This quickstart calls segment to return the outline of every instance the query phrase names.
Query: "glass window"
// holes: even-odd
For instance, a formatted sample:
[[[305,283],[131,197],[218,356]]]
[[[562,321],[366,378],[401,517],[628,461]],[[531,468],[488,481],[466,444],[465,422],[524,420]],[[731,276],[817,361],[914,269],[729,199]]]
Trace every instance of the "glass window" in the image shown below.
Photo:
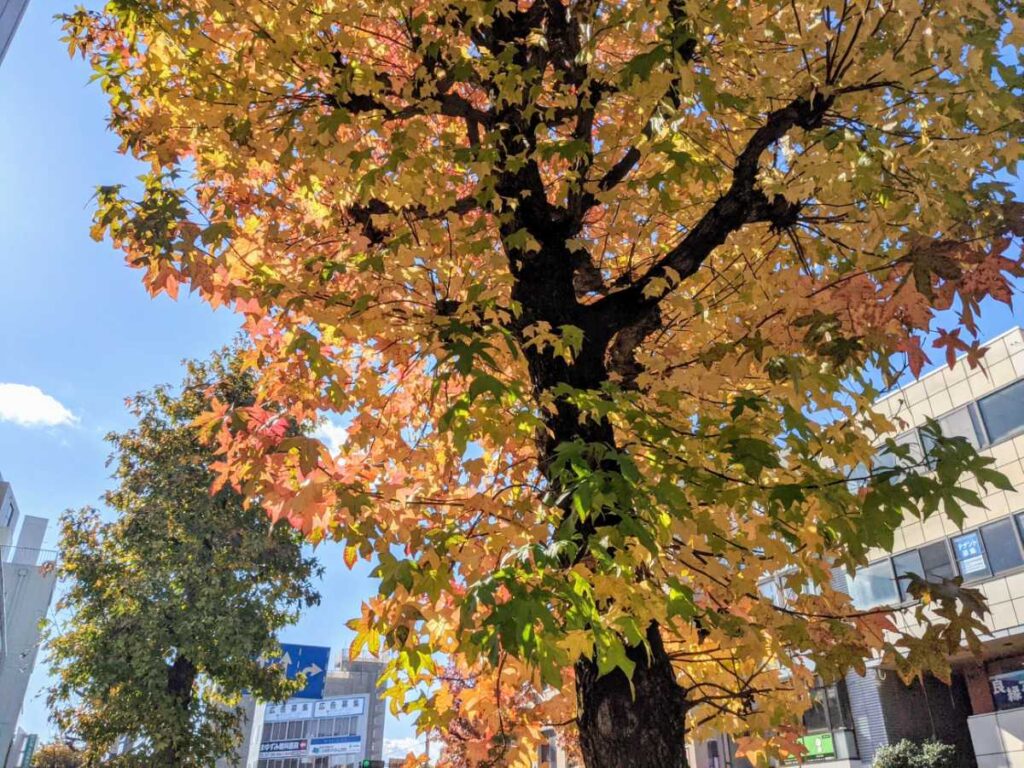
[[[1013,526],[1012,520],[1007,518],[983,527],[981,531],[985,550],[991,571],[996,574],[1019,567],[1024,563]]]
[[[283,722],[278,722],[273,724],[273,729],[272,740],[284,740],[286,737],[287,727],[287,723]]]
[[[262,734],[262,741],[267,741],[271,740],[272,727],[272,723],[265,723],[263,727]]]
[[[927,545],[919,549],[923,570],[924,577],[928,580],[937,582],[943,579],[952,579],[956,574],[950,555],[946,540],[944,539]]]
[[[899,602],[899,595],[890,561],[884,560],[857,570],[852,580],[847,574],[847,581],[848,591],[851,596],[854,607],[864,610],[887,604],[895,604]]]
[[[773,577],[769,580],[762,582],[758,585],[758,592],[777,606],[781,606],[780,592],[778,583]]]
[[[825,690],[821,688],[816,688],[811,691],[811,707],[803,714],[803,725],[808,732],[830,730]]]
[[[920,462],[923,458],[923,453],[917,430],[911,430],[891,438],[897,447],[909,446],[908,459],[899,458],[888,451],[884,443],[878,449],[874,458],[874,471],[894,468],[900,465],[904,465],[908,462],[915,463]]]
[[[986,559],[981,537],[978,531],[973,532],[956,537],[952,539],[953,547],[960,573],[965,581],[979,579],[990,575],[990,570]]]
[[[830,720],[831,729],[844,728],[853,728],[853,723],[849,711],[847,691],[846,692],[845,682],[841,681],[837,684],[830,686],[825,689]]]
[[[292,721],[288,723],[287,736],[288,739],[296,739],[301,738],[303,722],[301,721]]]
[[[977,450],[981,445],[982,439],[977,428],[969,406],[965,406],[936,419],[943,437],[964,437]],[[922,430],[921,437],[926,452],[930,451],[935,442]]]
[[[978,407],[991,443],[998,442],[1024,430],[1024,378],[978,401]]]
[[[916,549],[894,556],[892,561],[899,588],[900,598],[904,601],[912,599],[909,590],[911,580],[905,576],[913,574],[923,578],[924,574],[920,554]]]

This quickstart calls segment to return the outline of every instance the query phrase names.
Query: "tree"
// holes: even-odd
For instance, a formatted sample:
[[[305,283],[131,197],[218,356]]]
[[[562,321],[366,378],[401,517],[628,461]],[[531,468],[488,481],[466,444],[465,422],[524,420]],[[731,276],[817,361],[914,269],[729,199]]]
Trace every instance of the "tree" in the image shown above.
[[[299,608],[319,602],[310,581],[321,569],[301,552],[301,537],[289,526],[272,526],[264,511],[228,487],[211,493],[217,455],[201,441],[193,420],[207,409],[210,397],[242,407],[252,402],[254,378],[237,355],[222,351],[208,363],[190,362],[180,393],[162,385],[129,401],[137,425],[127,431],[108,435],[117,486],[104,497],[115,518],[109,522],[91,508],[62,515],[59,574],[66,588],[59,604],[63,623],[51,627],[48,648],[55,678],[48,698],[56,724],[83,741],[86,765],[98,765],[123,738],[134,746],[118,764],[181,767],[207,766],[233,750],[239,739],[240,696],[244,690],[263,700],[283,700],[301,684],[285,679],[280,668],[265,661],[280,651],[274,635],[296,618]]]
[[[959,646],[977,625],[974,600],[946,584],[939,617],[923,640],[899,635],[881,612],[858,612],[831,586],[832,567],[851,568],[891,541],[903,513],[962,515],[961,505],[981,503],[976,482],[1005,485],[962,441],[942,441],[924,465],[891,441],[879,463],[873,445],[900,426],[871,405],[881,389],[927,363],[926,345],[983,362],[976,319],[986,298],[1009,302],[1022,265],[1009,256],[1024,224],[1009,183],[1021,148],[1021,70],[1013,52],[1023,39],[1018,5],[1004,0],[793,0],[745,3],[714,0],[326,0],[310,3],[114,0],[101,12],[80,11],[65,18],[69,47],[89,58],[110,100],[111,127],[150,169],[140,193],[102,186],[94,235],[112,237],[154,293],[188,289],[242,314],[262,375],[254,406],[219,403],[205,423],[227,456],[220,475],[315,540],[341,539],[348,559],[376,558],[381,592],[356,621],[360,643],[396,651],[387,674],[390,694],[428,729],[445,727],[455,710],[476,724],[466,758],[478,763],[526,765],[544,723],[574,723],[588,768],[682,766],[686,727],[742,731],[748,753],[795,751],[798,721],[815,676],[835,677],[875,653],[888,653],[901,668],[946,666],[943,649]],[[331,412],[344,418],[349,439],[334,455],[312,438],[289,437],[269,403],[282,404],[296,420]],[[450,660],[472,684],[453,689],[439,668]],[[757,585],[779,573],[787,587],[774,600]]]
[[[35,752],[32,761],[31,768],[82,768],[83,764],[81,754],[68,745],[60,742],[53,742],[42,746]]]

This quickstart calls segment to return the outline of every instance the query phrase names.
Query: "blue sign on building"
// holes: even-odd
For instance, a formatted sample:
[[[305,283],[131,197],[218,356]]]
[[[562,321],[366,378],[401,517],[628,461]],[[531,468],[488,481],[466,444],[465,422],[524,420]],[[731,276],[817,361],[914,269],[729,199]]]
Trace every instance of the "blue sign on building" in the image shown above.
[[[283,665],[286,669],[286,675],[288,679],[296,679],[300,673],[306,675],[306,686],[291,698],[319,699],[323,698],[324,687],[330,654],[330,648],[326,647],[289,644],[281,644],[282,656],[272,662]]]
[[[310,741],[309,754],[317,756],[343,754],[355,754],[360,752],[362,739],[359,735],[334,736],[333,737],[313,738]]]

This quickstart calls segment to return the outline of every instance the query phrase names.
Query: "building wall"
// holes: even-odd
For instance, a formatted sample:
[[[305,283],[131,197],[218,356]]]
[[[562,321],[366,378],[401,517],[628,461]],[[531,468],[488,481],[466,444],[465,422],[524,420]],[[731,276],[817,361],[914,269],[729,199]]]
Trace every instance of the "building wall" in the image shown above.
[[[915,617],[916,605],[899,602],[893,558],[912,562],[918,549],[929,544],[934,552],[947,552],[951,571],[985,596],[989,609],[980,660],[965,652],[953,659],[953,686],[947,686],[934,679],[925,679],[924,689],[904,686],[895,675],[873,664],[863,678],[851,673],[845,678],[860,764],[870,765],[880,747],[904,738],[920,741],[934,737],[957,746],[962,768],[1024,768],[1024,709],[996,711],[991,685],[992,675],[1020,674],[1018,700],[1024,704],[1024,330],[1015,328],[987,342],[983,370],[971,370],[962,359],[952,370],[944,366],[877,402],[875,408],[900,423],[897,442],[914,444],[922,452],[924,443],[919,431],[930,417],[941,422],[944,434],[964,434],[977,441],[979,452],[995,459],[993,467],[1008,477],[1014,491],[989,489],[985,494],[974,481],[961,484],[983,496],[984,508],[966,508],[967,518],[959,525],[941,511],[923,521],[909,514],[895,533],[892,552],[877,550],[868,555],[875,573],[889,573],[896,599],[886,598],[860,608],[888,605],[898,609],[893,617],[902,629],[916,635],[924,630]],[[970,559],[960,548],[976,531],[984,545],[981,557],[990,571],[972,579]],[[836,571],[836,586],[858,594],[857,582]],[[996,568],[992,553],[1005,545],[1010,551],[1006,565]],[[822,768],[838,768],[838,759],[818,762]],[[1011,416],[997,414],[993,404],[1000,401]],[[693,745],[697,767],[701,766],[701,745]],[[986,548],[985,529],[991,534],[992,551]]]
[[[28,0],[0,0],[0,62],[1,64],[20,21],[28,4]]]
[[[290,755],[281,759],[281,764],[266,755],[261,756],[260,745],[266,741],[276,740],[268,731],[273,715],[274,705],[255,705],[250,701],[245,701],[246,712],[253,714],[243,724],[243,744],[238,756],[239,764],[248,768],[334,768],[338,766],[358,766],[363,759],[382,760],[385,708],[377,683],[384,666],[383,662],[370,659],[348,660],[347,651],[342,650],[333,666],[327,672],[323,690],[323,701],[343,697],[350,700],[356,697],[362,701],[362,712],[357,719],[355,735],[360,736],[360,751],[356,754],[324,756],[319,757]],[[313,699],[291,699],[285,704],[300,712],[309,711],[308,715],[296,714],[294,720],[305,720],[308,724],[302,727],[308,732],[317,727],[318,718],[313,717],[311,707],[319,700]],[[227,768],[231,761],[221,761],[216,768]],[[347,716],[344,711],[339,711],[337,716]]]
[[[384,669],[384,662],[365,659],[350,661],[343,652],[339,661],[328,674],[325,686],[325,697],[364,693],[368,694],[366,737],[367,747],[366,758],[380,760],[383,756],[383,744],[386,710],[377,682]]]
[[[51,567],[53,554],[39,550],[47,520],[27,515],[22,521],[17,544],[12,546],[14,528],[20,516],[10,485],[0,479],[0,766],[13,765],[15,760],[14,739],[28,683],[37,658],[41,636],[40,621],[46,617],[54,589],[56,576]]]

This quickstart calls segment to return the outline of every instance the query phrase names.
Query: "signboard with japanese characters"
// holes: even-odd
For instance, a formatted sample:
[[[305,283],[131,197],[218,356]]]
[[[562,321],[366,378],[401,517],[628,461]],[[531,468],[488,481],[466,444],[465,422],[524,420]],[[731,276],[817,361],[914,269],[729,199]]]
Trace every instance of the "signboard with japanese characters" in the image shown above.
[[[990,682],[995,706],[997,710],[1002,710],[1018,708],[1024,706],[1024,670],[1020,670],[990,677]]]
[[[264,716],[264,722],[277,722],[308,719],[314,717],[314,706],[316,702],[291,699],[283,703],[275,704],[267,704]]]
[[[316,756],[342,754],[356,754],[362,751],[361,746],[362,738],[356,735],[339,736],[310,739],[310,755]]]
[[[307,755],[308,743],[307,739],[293,739],[289,740],[267,741],[261,743],[260,748],[260,758],[272,758],[299,757]]]
[[[328,698],[315,702],[314,716],[318,718],[361,715],[364,711],[365,696],[349,696]]]

